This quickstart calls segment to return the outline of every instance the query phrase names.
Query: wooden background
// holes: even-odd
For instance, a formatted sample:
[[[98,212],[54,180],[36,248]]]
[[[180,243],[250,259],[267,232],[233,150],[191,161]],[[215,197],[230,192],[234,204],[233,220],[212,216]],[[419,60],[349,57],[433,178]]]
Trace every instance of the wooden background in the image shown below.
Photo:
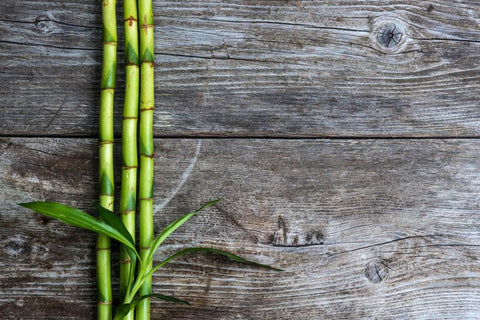
[[[156,145],[156,232],[180,215],[213,198],[224,197],[224,201],[193,219],[169,239],[157,259],[180,248],[199,245],[228,249],[240,255],[286,269],[281,274],[240,265],[210,255],[198,254],[176,260],[154,276],[154,290],[191,301],[192,307],[154,302],[153,319],[480,319],[480,0],[364,0],[295,0],[184,0],[180,1],[155,1],[156,91],[155,141]],[[101,53],[101,4],[99,0],[0,1],[0,309],[3,319],[96,319],[95,265],[95,235],[20,209],[15,203],[36,200],[54,200],[91,211],[96,195],[97,158],[96,133],[97,128]],[[115,123],[119,135],[123,91],[117,91]],[[123,56],[119,54],[118,88],[123,87]],[[124,47],[121,31],[119,48]]]

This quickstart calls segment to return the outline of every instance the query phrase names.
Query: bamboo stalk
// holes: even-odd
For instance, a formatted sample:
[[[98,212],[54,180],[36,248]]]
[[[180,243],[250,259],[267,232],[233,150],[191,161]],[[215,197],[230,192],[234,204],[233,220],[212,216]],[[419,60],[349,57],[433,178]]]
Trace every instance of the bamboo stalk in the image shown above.
[[[122,178],[120,200],[120,212],[122,220],[134,240],[135,238],[135,223],[138,157],[137,156],[137,128],[139,96],[139,69],[138,46],[138,25],[137,4],[136,0],[124,0],[125,59],[126,81],[124,107],[122,125]],[[130,268],[133,267],[125,246],[121,246],[120,253],[120,298],[122,302],[128,289],[128,284],[130,273]],[[134,313],[132,310],[124,319],[129,320],[134,320]]]
[[[113,211],[114,193],[113,152],[113,109],[115,85],[116,67],[116,53],[117,43],[116,20],[115,10],[117,5],[115,0],[103,0],[102,5],[103,35],[103,56],[101,86],[99,126],[99,190],[100,188],[99,201],[100,205],[108,209]],[[98,320],[110,320],[112,317],[112,300],[110,254],[111,253],[110,244],[110,238],[100,234],[97,239],[97,276],[98,298]]]
[[[140,254],[142,258],[147,256],[150,250],[153,239],[153,210],[152,206],[153,198],[153,123],[154,97],[154,64],[153,17],[152,0],[138,0],[139,18],[140,48],[140,70],[141,74],[140,91],[140,128],[139,132],[140,138],[140,168],[139,185],[140,219],[139,238]],[[138,320],[146,320],[150,319],[150,299],[144,299],[137,307],[136,312],[136,316]],[[139,291],[140,295],[151,294],[151,275],[144,283]],[[146,267],[147,272],[151,268],[152,263],[151,260]]]

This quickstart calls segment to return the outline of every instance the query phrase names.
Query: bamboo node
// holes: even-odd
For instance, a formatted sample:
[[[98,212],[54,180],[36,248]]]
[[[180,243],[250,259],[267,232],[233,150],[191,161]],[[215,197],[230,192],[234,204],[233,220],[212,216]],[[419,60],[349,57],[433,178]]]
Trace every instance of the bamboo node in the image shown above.
[[[140,108],[140,112],[149,111],[149,110],[153,111],[154,109],[154,107],[148,107],[144,108]]]
[[[110,301],[98,301],[98,304],[103,305],[110,305],[113,303]]]
[[[115,90],[115,87],[103,87],[102,86],[101,91],[106,90]]]
[[[142,201],[148,201],[153,200],[153,197],[142,197],[144,198],[139,198],[140,201],[144,200]]]
[[[146,22],[139,26],[140,29],[145,29],[152,28],[155,26],[152,24],[147,24]]]
[[[99,196],[108,197],[115,197],[113,196],[115,195],[111,194],[100,193]]]
[[[125,170],[129,170],[138,168],[138,166],[123,166],[124,171]]]
[[[106,45],[115,45],[116,47],[117,43],[116,41],[103,41],[103,44]]]
[[[148,60],[143,60],[142,59],[141,64],[146,64],[152,66],[150,67],[154,67],[155,64],[154,61]]]
[[[141,245],[140,250],[149,250],[152,248],[149,246],[142,246]]]
[[[103,247],[98,248],[97,246],[96,251],[112,250],[111,249],[111,247],[101,248]]]
[[[153,154],[149,155],[151,154],[140,153],[140,156],[142,156],[153,159],[154,157],[154,155]]]
[[[133,213],[137,210],[133,209],[127,209],[122,211],[119,213],[126,215],[131,214],[129,213]]]
[[[131,16],[127,17],[129,18],[124,19],[125,23],[127,21],[137,21],[137,19],[135,17]]]
[[[99,141],[99,145],[102,146],[100,145],[112,144],[115,142],[111,140],[102,140],[104,141]]]
[[[129,17],[125,19],[124,20],[125,23],[126,21],[131,28],[133,25],[134,20],[136,23],[137,19],[132,16],[131,16]]]
[[[123,116],[122,119],[125,120],[130,120],[128,119],[136,120],[139,118],[135,116]]]

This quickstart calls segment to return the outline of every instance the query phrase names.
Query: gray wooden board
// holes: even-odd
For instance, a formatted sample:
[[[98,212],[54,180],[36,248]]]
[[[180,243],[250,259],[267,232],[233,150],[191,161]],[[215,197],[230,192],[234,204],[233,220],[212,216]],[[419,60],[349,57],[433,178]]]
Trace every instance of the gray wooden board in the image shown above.
[[[369,136],[479,137],[480,58],[480,1],[387,1],[307,1],[263,0],[221,1],[155,1],[156,98],[155,135],[160,136],[286,137]],[[101,55],[101,8],[98,0],[26,1],[2,0],[0,4],[0,135],[56,136],[61,135],[94,136],[96,131]],[[123,93],[118,89],[116,123],[120,122]],[[120,61],[118,88],[123,87],[123,74]],[[124,43],[120,29],[120,49]]]
[[[155,230],[157,234],[170,221],[212,199],[222,197],[224,201],[194,218],[171,237],[156,259],[184,247],[201,245],[228,249],[251,259],[283,268],[285,272],[272,272],[240,265],[209,255],[194,255],[172,262],[154,277],[154,290],[192,301],[193,307],[153,303],[153,319],[478,319],[480,300],[480,226],[478,196],[480,192],[480,142],[475,139],[324,140],[240,139],[156,139]],[[95,236],[91,233],[61,224],[18,207],[15,203],[36,200],[55,200],[90,211],[96,194],[96,139],[0,138],[0,153],[0,307],[3,319],[94,319],[96,311],[95,266]]]

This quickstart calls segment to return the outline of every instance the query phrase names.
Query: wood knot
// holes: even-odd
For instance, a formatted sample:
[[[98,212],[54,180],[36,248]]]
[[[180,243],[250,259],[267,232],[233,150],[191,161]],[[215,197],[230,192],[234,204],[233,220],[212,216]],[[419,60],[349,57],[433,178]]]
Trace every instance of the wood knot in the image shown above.
[[[46,34],[52,33],[57,27],[54,17],[50,13],[46,13],[48,14],[38,16],[35,20],[34,24],[35,26],[41,33]]]
[[[5,243],[3,250],[5,254],[12,257],[16,257],[27,254],[31,251],[31,249],[28,243],[24,240],[19,237],[14,237],[16,238],[12,238]]]
[[[378,28],[377,33],[377,40],[380,45],[385,48],[392,48],[400,44],[403,37],[403,33],[400,27],[398,27],[394,22],[387,22],[389,23],[384,23]]]
[[[402,20],[396,17],[388,16],[381,16],[372,21],[372,27],[370,35],[371,40],[375,49],[385,54],[397,53],[405,49],[407,45],[411,46],[412,44],[408,22]],[[397,61],[400,57],[397,55],[391,55],[396,58],[391,61]],[[383,59],[386,59],[385,55],[383,55]]]
[[[377,284],[381,282],[385,279],[388,278],[390,268],[389,267],[386,261],[385,261],[381,259],[376,259],[372,261],[371,261],[366,265],[365,270],[364,272],[367,279],[373,283]]]

